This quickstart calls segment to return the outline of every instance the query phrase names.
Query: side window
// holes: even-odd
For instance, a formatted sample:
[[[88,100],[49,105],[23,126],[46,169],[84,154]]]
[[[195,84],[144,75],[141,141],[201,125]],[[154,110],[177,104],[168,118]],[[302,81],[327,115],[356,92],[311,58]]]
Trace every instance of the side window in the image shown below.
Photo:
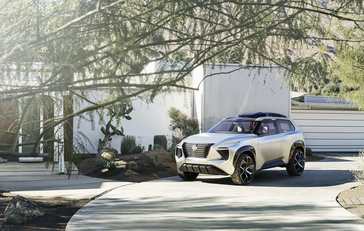
[[[240,133],[251,133],[253,125],[252,126],[252,121],[242,121],[242,122],[238,124],[237,128],[237,132]]]
[[[263,120],[258,126],[257,134],[258,133],[260,135],[273,135],[278,133],[273,120]]]
[[[295,129],[291,122],[287,120],[277,120],[278,124],[279,127],[282,133],[290,132],[295,130]]]

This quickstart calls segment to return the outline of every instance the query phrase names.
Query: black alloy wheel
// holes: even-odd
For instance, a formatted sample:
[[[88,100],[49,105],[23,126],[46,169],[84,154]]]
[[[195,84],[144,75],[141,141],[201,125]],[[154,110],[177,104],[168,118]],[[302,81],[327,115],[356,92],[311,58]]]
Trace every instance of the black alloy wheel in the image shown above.
[[[242,154],[239,158],[236,164],[234,173],[231,176],[232,180],[234,184],[242,185],[246,185],[250,183],[253,180],[255,168],[255,164],[253,159],[250,155],[246,154]]]
[[[304,152],[302,151],[303,150],[298,148],[296,149],[295,149],[290,160],[289,161],[288,166],[287,164],[286,169],[289,175],[294,176],[301,176],[304,171],[305,163],[305,159]]]

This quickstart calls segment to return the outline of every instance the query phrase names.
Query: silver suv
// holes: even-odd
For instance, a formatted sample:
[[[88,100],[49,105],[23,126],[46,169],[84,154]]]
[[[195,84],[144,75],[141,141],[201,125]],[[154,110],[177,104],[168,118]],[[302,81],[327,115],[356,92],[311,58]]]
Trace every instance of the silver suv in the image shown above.
[[[230,175],[234,184],[244,185],[248,184],[252,181],[255,171],[278,166],[285,167],[289,175],[294,176],[299,176],[304,172],[305,160],[305,144],[303,132],[299,130],[293,120],[283,115],[275,113],[257,112],[241,114],[237,117],[231,117],[224,119],[207,132],[191,136],[185,139],[177,145],[175,155],[178,173],[181,178],[185,180],[195,180],[200,173],[207,174]]]

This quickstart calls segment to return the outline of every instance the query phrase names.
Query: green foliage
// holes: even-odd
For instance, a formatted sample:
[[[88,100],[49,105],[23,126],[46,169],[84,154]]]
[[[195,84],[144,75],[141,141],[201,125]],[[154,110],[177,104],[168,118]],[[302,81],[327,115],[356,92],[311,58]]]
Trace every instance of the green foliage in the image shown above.
[[[165,148],[163,149],[167,150],[167,137],[164,135],[157,135],[155,136],[154,137],[154,149],[159,148]]]
[[[98,155],[95,161],[95,166],[97,167],[101,167],[101,166],[108,169],[110,171],[117,169],[115,161],[117,153],[117,150],[113,149],[108,149],[108,150],[104,152],[99,156]]]
[[[137,161],[138,166],[145,168],[148,168],[155,167],[155,164],[151,157],[148,156],[144,154],[142,154],[140,158],[141,158],[141,159]]]
[[[325,87],[325,80],[327,80],[329,73],[328,67],[326,62],[323,62],[311,56],[310,57],[298,58],[294,61],[287,59],[285,65],[291,66],[291,76],[290,74],[292,84],[294,90],[306,92],[309,94],[314,91],[321,90],[324,85]]]
[[[25,155],[33,155],[39,152],[39,145],[46,134],[61,132],[60,127],[69,122],[73,117],[82,116],[91,122],[91,127],[95,126],[95,111],[106,117],[109,105],[112,109],[116,122],[108,125],[104,129],[105,133],[119,135],[123,133],[120,123],[121,119],[130,119],[131,101],[136,98],[151,102],[157,94],[167,93],[173,89],[197,89],[189,84],[189,76],[195,69],[208,62],[215,62],[260,65],[279,65],[295,75],[291,79],[310,92],[321,89],[323,85],[321,80],[327,73],[326,45],[322,41],[334,43],[336,47],[342,47],[343,54],[336,58],[344,61],[336,67],[345,72],[348,65],[348,77],[352,69],[356,71],[350,80],[342,79],[347,87],[355,89],[344,96],[354,99],[362,107],[364,100],[361,73],[363,56],[359,52],[352,56],[345,53],[345,46],[354,41],[362,41],[363,31],[359,26],[362,19],[362,0],[349,0],[342,5],[336,1],[329,1],[323,8],[320,1],[273,1],[269,0],[223,1],[187,1],[161,0],[139,1],[110,0],[100,1],[66,0],[48,1],[18,0],[0,3],[0,71],[1,93],[0,100],[10,100],[13,104],[13,108],[22,108],[20,115],[14,120],[9,131],[0,131],[5,137],[10,131],[14,136],[12,144],[0,143],[9,149],[0,151],[0,155],[20,155],[17,151],[17,142],[21,129],[27,137],[32,136],[33,151]],[[39,105],[45,105],[45,97],[53,99],[55,112],[67,108],[64,114],[41,121],[34,111],[39,111]],[[95,102],[91,92],[104,89],[107,94],[101,101]],[[306,46],[312,35],[321,38],[319,46]],[[150,73],[142,70],[156,61],[160,61],[160,66]],[[99,147],[106,147],[110,138],[106,134]],[[287,62],[287,50],[293,50],[291,61]],[[362,51],[356,45],[346,51]],[[66,148],[69,155],[73,155],[72,150]],[[350,14],[346,9],[354,9]],[[87,107],[77,107],[86,103]],[[186,136],[181,129],[181,137]],[[34,133],[35,124],[38,131]]]
[[[118,155],[118,151],[114,148],[111,148],[107,149],[107,152],[112,152],[116,157]]]
[[[364,109],[364,50],[363,52],[364,46],[360,45],[354,45],[350,46],[346,46],[339,50],[338,58],[334,64],[334,69],[335,73],[339,76],[342,82],[343,90],[340,95],[347,99],[351,100],[352,102],[357,103],[359,108],[362,110]]]
[[[121,142],[120,154],[121,153],[123,155],[136,154],[141,153],[144,151],[144,147],[136,143],[136,138],[133,136],[124,136]]]
[[[108,161],[106,165],[106,168],[110,171],[117,169],[116,163],[112,161]]]
[[[168,112],[168,114],[171,120],[170,124],[170,128],[173,132],[172,139],[172,149],[173,151],[176,144],[177,144],[185,138],[192,135],[200,133],[199,132],[199,124],[197,118],[189,118],[186,114],[175,108],[171,108]]]
[[[308,156],[312,156],[313,154],[312,150],[311,149],[306,147],[306,155]]]
[[[125,103],[119,103],[112,106],[107,107],[108,114],[109,116],[109,120],[105,127],[103,126],[101,127],[101,131],[104,135],[104,136],[103,140],[99,139],[98,144],[98,153],[100,153],[102,149],[109,147],[111,140],[112,140],[112,136],[118,135],[119,136],[124,136],[123,132],[124,130],[122,126],[118,130],[112,123],[115,117],[116,119],[118,124],[120,124],[120,118],[124,118],[128,120],[132,119],[129,115],[133,109],[132,107]],[[101,113],[102,117],[103,113]]]
[[[120,152],[122,155],[126,155],[129,154],[131,149],[136,146],[136,140],[134,136],[130,136],[126,135],[128,136],[124,136],[121,142],[121,147]]]
[[[138,171],[138,166],[136,162],[132,161],[131,161],[127,163],[126,168],[127,170]]]
[[[136,145],[134,146],[130,149],[129,154],[138,154],[143,152],[144,151],[144,147],[143,147],[140,145]]]
[[[168,114],[171,120],[170,126],[170,130],[180,132],[179,136],[182,140],[183,139],[191,135],[199,133],[199,124],[197,118],[189,118],[186,114],[175,108],[171,108],[168,112]]]

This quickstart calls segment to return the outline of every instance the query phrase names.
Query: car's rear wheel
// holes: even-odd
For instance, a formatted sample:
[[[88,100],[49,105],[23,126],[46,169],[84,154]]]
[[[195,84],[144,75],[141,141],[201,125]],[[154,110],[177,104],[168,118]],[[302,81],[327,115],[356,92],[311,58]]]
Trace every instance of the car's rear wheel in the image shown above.
[[[250,183],[253,180],[255,168],[255,164],[253,159],[250,155],[246,154],[242,154],[238,159],[235,166],[235,170],[231,177],[234,184],[242,185],[246,185]]]
[[[303,150],[298,148],[296,149],[295,149],[291,157],[287,166],[286,165],[286,169],[289,175],[294,176],[300,176],[304,172],[305,162],[305,158]]]
[[[188,181],[192,181],[196,179],[198,177],[199,173],[183,172],[179,172],[178,175],[184,180]]]

